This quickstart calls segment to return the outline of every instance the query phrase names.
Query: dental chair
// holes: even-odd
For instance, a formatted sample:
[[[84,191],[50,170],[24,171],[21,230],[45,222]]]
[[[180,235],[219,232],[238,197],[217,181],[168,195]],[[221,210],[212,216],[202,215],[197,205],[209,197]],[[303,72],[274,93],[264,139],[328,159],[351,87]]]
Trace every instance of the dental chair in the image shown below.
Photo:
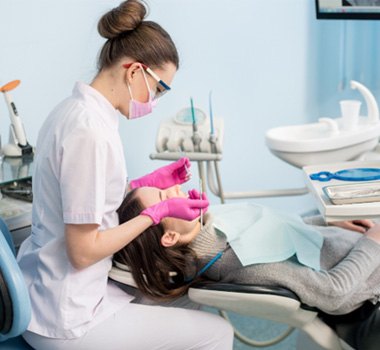
[[[350,314],[339,317],[328,315],[313,307],[303,304],[296,294],[286,289],[261,286],[214,283],[208,283],[204,282],[189,289],[189,296],[194,302],[221,310],[221,315],[228,319],[227,311],[289,325],[289,329],[275,339],[265,342],[259,342],[248,339],[235,330],[235,336],[243,342],[256,347],[271,346],[285,339],[294,329],[298,329],[297,350],[341,350],[354,349],[348,345],[351,330],[373,312],[379,305],[374,306],[368,302]],[[193,108],[179,111],[175,117],[162,123],[158,131],[156,142],[156,153],[149,154],[152,160],[175,161],[184,156],[197,163],[199,178],[201,182],[202,191],[206,193],[206,187],[224,204],[226,200],[261,198],[304,195],[309,192],[307,187],[287,189],[259,190],[243,192],[225,192],[222,185],[221,176],[219,165],[223,155],[223,141],[224,127],[222,121],[213,118],[210,92],[209,99],[209,122],[205,113],[198,115],[198,110]],[[132,286],[136,286],[130,273],[119,266],[114,266],[110,272],[110,278]],[[372,112],[368,114],[377,118],[378,112],[376,101],[366,88],[356,82],[352,82],[354,88],[358,88],[363,95]],[[345,335],[346,342],[338,336],[337,332]],[[213,128],[217,120],[218,126]],[[299,152],[295,157],[299,160]],[[294,141],[299,142],[297,136]],[[345,159],[339,158],[340,162]]]
[[[15,250],[11,235],[6,225],[0,217],[0,349],[13,350],[11,349],[24,350],[33,349],[24,340],[21,335],[26,329],[30,321],[31,315],[31,307],[28,293],[22,273],[17,263],[15,255]]]
[[[284,288],[253,285],[243,285],[227,283],[203,282],[190,287],[188,294],[190,299],[199,304],[217,309],[222,316],[232,323],[229,318],[227,312],[233,312],[238,314],[267,320],[288,325],[288,329],[275,338],[267,341],[257,341],[249,338],[242,334],[235,328],[235,337],[244,343],[256,347],[264,347],[271,346],[280,342],[290,335],[294,329],[298,329],[297,350],[354,350],[351,346],[338,336],[334,330],[334,324],[343,324],[347,337],[350,337],[350,327],[360,320],[368,316],[377,306],[367,303],[357,310],[348,315],[340,316],[333,316],[325,314],[316,308],[303,304],[293,292]],[[116,262],[109,273],[109,278],[120,283],[136,288],[137,286],[126,266]]]

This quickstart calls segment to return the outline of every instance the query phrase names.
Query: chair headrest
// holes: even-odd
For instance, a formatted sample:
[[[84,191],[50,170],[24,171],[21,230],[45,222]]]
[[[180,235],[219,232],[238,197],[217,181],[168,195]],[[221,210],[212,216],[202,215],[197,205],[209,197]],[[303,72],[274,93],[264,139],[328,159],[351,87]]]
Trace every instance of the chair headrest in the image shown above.
[[[27,289],[24,278],[16,260],[14,253],[11,248],[2,231],[0,231],[0,256],[1,286],[0,297],[4,306],[3,322],[3,326],[0,332],[0,342],[19,335],[25,331],[31,319],[31,305]]]
[[[12,303],[7,286],[2,273],[0,269],[0,304],[1,308],[0,313],[0,333],[1,333],[5,334],[9,332],[11,328],[13,316]]]

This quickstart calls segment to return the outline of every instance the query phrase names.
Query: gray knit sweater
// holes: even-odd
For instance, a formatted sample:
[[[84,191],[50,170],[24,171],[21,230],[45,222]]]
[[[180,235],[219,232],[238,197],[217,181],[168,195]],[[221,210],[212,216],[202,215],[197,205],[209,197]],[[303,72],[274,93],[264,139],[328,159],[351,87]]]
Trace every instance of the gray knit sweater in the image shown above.
[[[376,303],[380,298],[380,245],[359,233],[332,226],[325,226],[321,217],[311,217],[303,220],[322,233],[324,241],[321,253],[321,271],[316,271],[299,263],[294,256],[284,262],[257,264],[243,267],[239,260],[231,248],[227,249],[221,258],[210,269],[205,272],[204,276],[214,281],[284,287],[296,293],[302,302],[310,306],[314,306],[327,313],[334,314],[345,314],[357,308],[366,300]],[[208,262],[220,251],[227,247],[227,242],[225,236],[215,230],[212,224],[212,214],[206,214],[204,226],[196,239],[192,242],[191,246],[204,264]]]

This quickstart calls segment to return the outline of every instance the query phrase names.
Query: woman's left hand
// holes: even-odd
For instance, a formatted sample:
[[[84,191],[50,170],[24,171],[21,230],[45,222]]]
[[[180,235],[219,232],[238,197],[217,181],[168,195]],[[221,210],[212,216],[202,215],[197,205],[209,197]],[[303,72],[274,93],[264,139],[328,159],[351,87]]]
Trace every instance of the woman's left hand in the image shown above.
[[[335,226],[354,231],[361,233],[364,233],[369,229],[374,226],[374,224],[372,220],[366,219],[362,219],[364,220],[341,221],[337,222],[332,222],[329,224]]]
[[[147,186],[148,187],[156,187],[161,189],[165,189],[175,185],[184,183],[190,179],[191,175],[190,171],[191,163],[187,157],[183,157],[177,161],[170,164],[162,167],[149,174],[137,179],[130,182],[131,189]]]

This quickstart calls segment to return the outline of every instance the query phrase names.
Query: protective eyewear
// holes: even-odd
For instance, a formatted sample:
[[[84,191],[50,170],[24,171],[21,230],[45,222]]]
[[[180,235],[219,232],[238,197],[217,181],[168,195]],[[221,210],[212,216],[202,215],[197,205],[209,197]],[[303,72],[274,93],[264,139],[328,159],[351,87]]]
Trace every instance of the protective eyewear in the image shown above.
[[[140,62],[141,67],[156,81],[157,85],[155,92],[154,100],[155,99],[157,99],[161,97],[167,92],[171,90],[170,86],[160,79],[158,75],[152,71],[149,67],[141,63]],[[133,63],[129,63],[127,64],[123,64],[123,68],[129,69]]]

